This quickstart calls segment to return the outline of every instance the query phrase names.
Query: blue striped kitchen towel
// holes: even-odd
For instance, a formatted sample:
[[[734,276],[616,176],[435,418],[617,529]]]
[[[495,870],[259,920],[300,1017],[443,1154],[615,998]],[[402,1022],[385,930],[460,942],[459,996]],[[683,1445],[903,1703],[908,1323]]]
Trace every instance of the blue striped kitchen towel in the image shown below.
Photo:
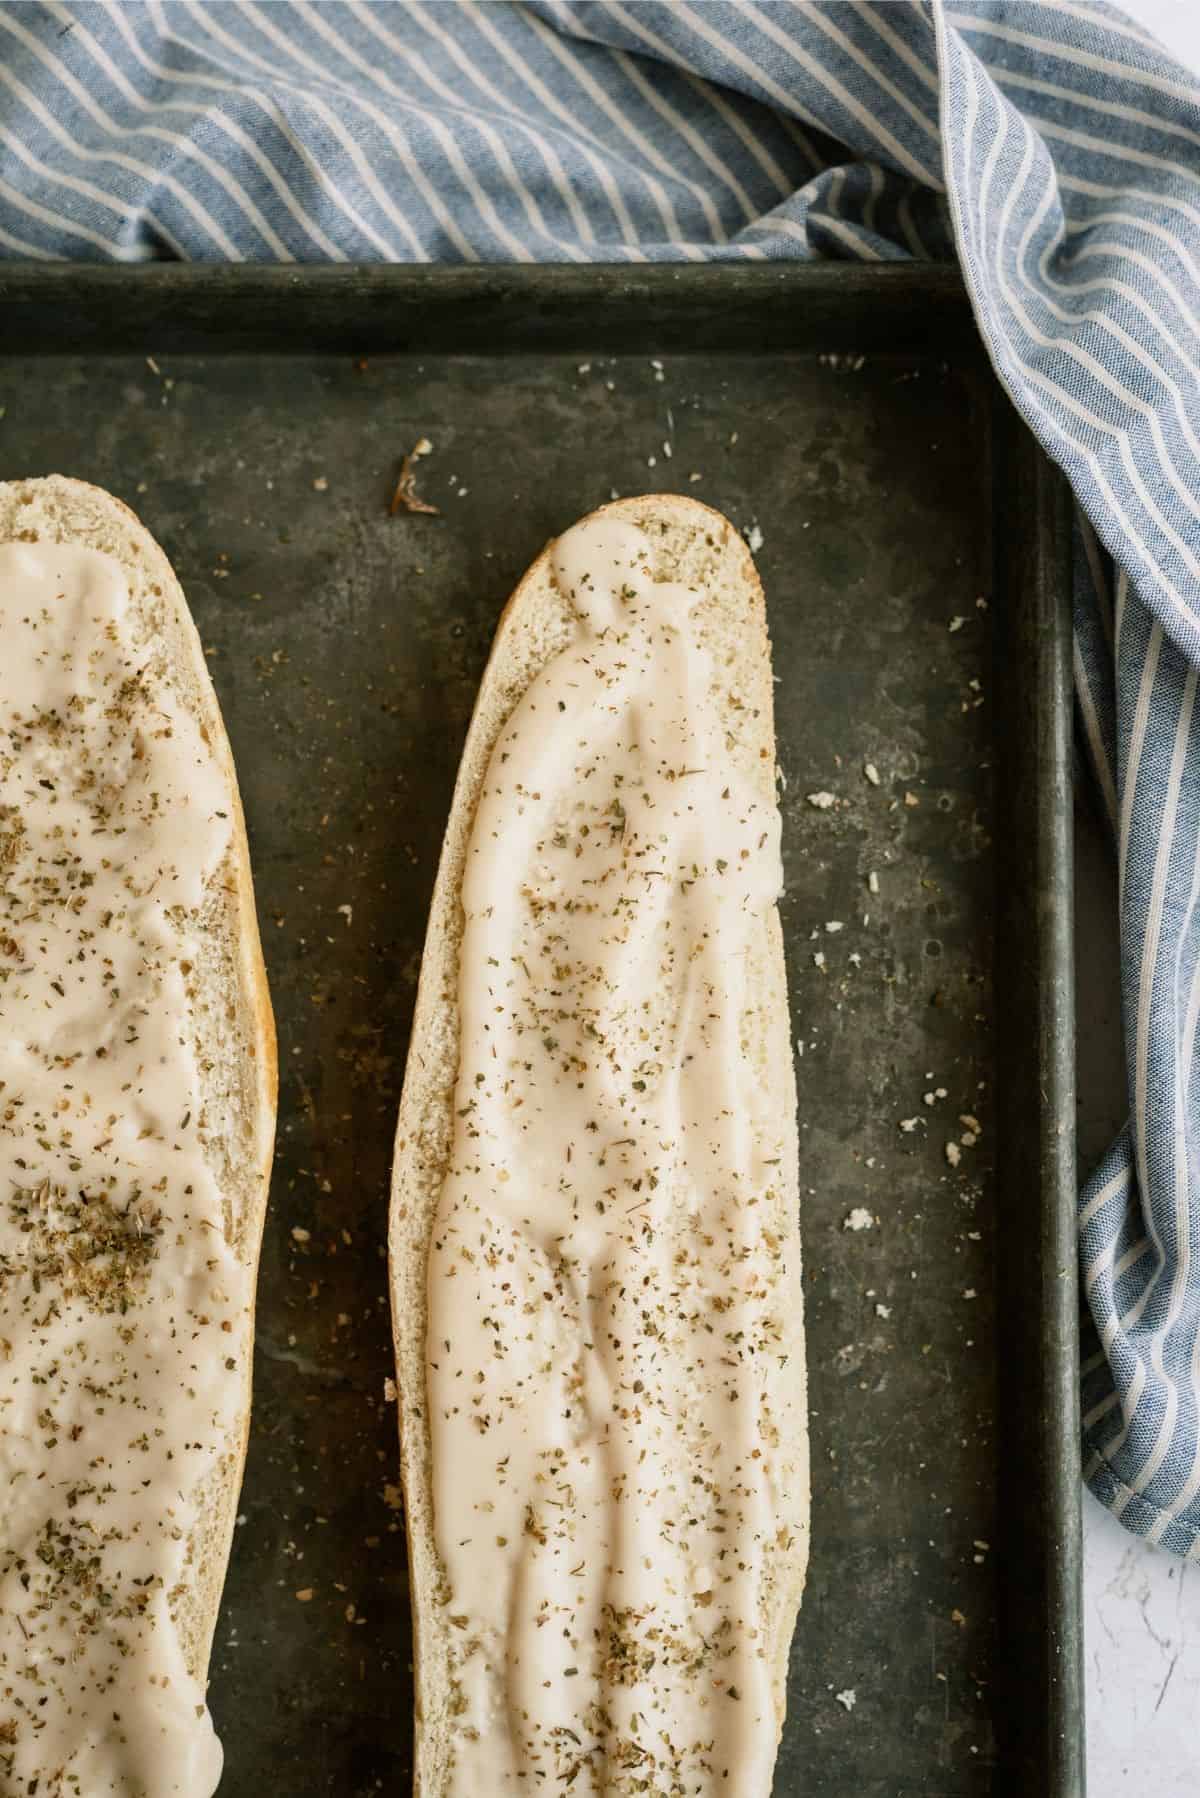
[[[990,357],[1019,409],[1069,475],[1080,505],[1076,653],[1079,718],[1118,848],[1130,1123],[1080,1196],[1080,1259],[1098,1346],[1083,1368],[1086,1475],[1093,1489],[1131,1529],[1185,1555],[1200,1554],[1200,1114],[1195,1041],[1200,1011],[1200,534],[1195,517],[1200,484],[1200,84],[1116,9],[1079,0],[820,0],[543,0],[406,4],[399,0],[145,0],[145,4],[13,0],[0,7],[0,251],[22,258],[475,261],[959,257]]]

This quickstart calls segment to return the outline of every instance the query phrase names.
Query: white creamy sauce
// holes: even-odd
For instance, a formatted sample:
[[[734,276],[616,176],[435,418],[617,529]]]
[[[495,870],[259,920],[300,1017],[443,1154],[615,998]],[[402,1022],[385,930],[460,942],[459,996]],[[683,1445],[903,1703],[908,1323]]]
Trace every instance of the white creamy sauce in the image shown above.
[[[210,1798],[222,1759],[200,1685],[188,1674],[171,1610],[176,1593],[199,1579],[185,1552],[197,1515],[196,1488],[212,1475],[235,1422],[249,1337],[250,1279],[226,1240],[222,1200],[204,1156],[201,1082],[187,1020],[196,953],[193,932],[206,881],[224,857],[232,828],[223,776],[195,723],[162,676],[155,644],[132,644],[126,579],[114,559],[84,548],[13,542],[0,548],[0,1790],[14,1794]]]
[[[556,581],[577,612],[576,636],[528,688],[494,748],[468,848],[459,988],[461,1042],[454,1143],[430,1247],[428,1368],[436,1537],[455,1647],[452,1798],[499,1792],[719,1794],[766,1798],[778,1733],[761,1607],[764,1549],[799,1542],[802,1485],[784,1442],[795,1439],[802,1388],[785,1368],[800,1273],[794,1231],[779,1232],[781,1178],[791,1123],[771,1109],[745,1042],[763,1039],[750,1010],[762,1000],[747,971],[781,887],[778,808],[737,775],[711,695],[715,673],[689,614],[702,595],[650,578],[648,538],[633,524],[599,519],[571,530],[553,550]]]

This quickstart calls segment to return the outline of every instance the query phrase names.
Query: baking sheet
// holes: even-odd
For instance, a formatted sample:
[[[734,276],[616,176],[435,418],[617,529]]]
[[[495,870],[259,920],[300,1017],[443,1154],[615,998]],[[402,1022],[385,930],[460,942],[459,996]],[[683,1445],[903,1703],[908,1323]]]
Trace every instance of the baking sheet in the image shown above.
[[[463,307],[461,283],[435,321],[399,302],[392,354],[377,286],[343,289],[340,328],[325,286],[308,348],[273,354],[267,289],[183,287],[180,310],[146,299],[143,327],[80,270],[68,351],[0,360],[0,477],[58,471],[97,481],[132,504],[172,557],[198,622],[238,762],[280,1045],[279,1145],[262,1266],[253,1431],[232,1565],[214,1651],[210,1702],[227,1751],[222,1796],[404,1793],[411,1779],[411,1643],[390,1372],[384,1229],[391,1142],[428,903],[459,750],[500,605],[546,538],[615,493],[679,489],[725,510],[756,544],[774,642],[786,885],[782,907],[798,1071],[813,1460],[813,1558],[792,1661],[776,1798],[957,1798],[1080,1791],[1072,1441],[1045,1467],[1048,1393],[1065,1387],[1061,1269],[1041,1280],[1062,1239],[1067,1167],[1037,1159],[1065,1086],[1024,1114],[1020,1200],[998,1185],[993,1152],[1025,1076],[997,1085],[997,1042],[1014,1045],[1001,1013],[1023,939],[1037,1048],[1068,1079],[1060,1004],[1031,924],[1069,876],[1059,853],[1063,743],[1059,662],[1028,647],[1062,625],[1051,598],[1033,620],[1027,587],[1048,577],[1042,490],[942,284],[929,305],[948,319],[943,355],[911,310],[907,330],[881,331],[861,281],[822,340],[802,318],[787,348],[778,284],[762,287],[762,331],[742,281],[736,322],[680,291],[613,320],[578,312],[566,351],[480,331],[496,304]],[[399,460],[426,437],[418,487],[440,516],[388,515]],[[1042,802],[1023,862],[1012,846],[1013,791],[1038,778]],[[1018,1226],[1032,1231],[1019,1337],[1004,1243]],[[1004,1502],[1002,1442],[1022,1451],[1028,1516]],[[28,317],[37,272],[0,294],[0,318]],[[278,339],[298,334],[295,287]],[[539,322],[555,342],[554,293]]]

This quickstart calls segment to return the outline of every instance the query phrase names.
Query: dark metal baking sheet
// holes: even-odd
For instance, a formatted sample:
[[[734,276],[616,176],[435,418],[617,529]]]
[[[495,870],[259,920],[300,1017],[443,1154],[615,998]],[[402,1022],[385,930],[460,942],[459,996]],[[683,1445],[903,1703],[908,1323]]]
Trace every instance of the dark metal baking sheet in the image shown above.
[[[545,539],[613,493],[677,487],[758,531],[775,653],[787,888],[783,908],[799,1079],[813,1460],[813,1558],[792,1664],[777,1798],[1076,1798],[1081,1791],[1068,798],[1069,701],[1062,489],[1009,411],[973,342],[967,303],[946,271],[799,267],[737,270],[0,270],[0,476],[65,471],[101,483],[134,505],[174,560],[201,629],[239,767],[281,1046],[279,1147],[262,1268],[253,1430],[236,1545],[214,1651],[211,1704],[228,1753],[222,1797],[401,1794],[411,1778],[410,1625],[394,1434],[384,1247],[389,1157],[426,911],[461,741],[500,604]],[[419,473],[438,518],[387,515],[399,457],[424,435],[435,445]]]

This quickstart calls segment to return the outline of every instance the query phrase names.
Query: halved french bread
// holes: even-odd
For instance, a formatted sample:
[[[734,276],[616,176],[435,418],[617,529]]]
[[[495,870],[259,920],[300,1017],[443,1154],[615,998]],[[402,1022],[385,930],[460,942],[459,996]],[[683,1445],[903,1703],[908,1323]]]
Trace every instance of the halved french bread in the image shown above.
[[[0,1782],[5,1790],[135,1798],[210,1798],[222,1757],[204,1701],[208,1665],[232,1535],[249,1427],[255,1284],[275,1126],[276,1049],[234,764],[196,630],[167,556],[122,502],[80,480],[52,477],[0,483],[0,1222],[0,1382],[4,1503],[0,1518]]]
[[[466,739],[432,901],[397,1131],[390,1222],[390,1261],[403,1476],[416,1652],[416,1790],[421,1798],[465,1798],[488,1769],[489,1792],[571,1789],[574,1794],[674,1791],[765,1798],[783,1717],[788,1653],[804,1581],[808,1534],[808,1456],[800,1281],[796,1103],[780,925],[772,891],[739,944],[747,965],[738,1050],[773,1122],[769,1179],[755,1195],[754,1255],[767,1241],[777,1283],[768,1305],[780,1352],[757,1397],[745,1396],[770,1471],[751,1526],[728,1491],[711,1498],[703,1526],[711,1543],[712,1512],[729,1506],[728,1553],[691,1605],[672,1595],[674,1540],[663,1556],[662,1617],[655,1627],[617,1602],[621,1571],[613,1544],[589,1614],[563,1625],[575,1664],[545,1677],[549,1722],[534,1742],[519,1659],[531,1657],[519,1580],[540,1577],[529,1561],[500,1605],[508,1621],[488,1639],[485,1589],[508,1580],[509,1526],[492,1520],[508,1479],[508,1457],[488,1468],[488,1411],[474,1413],[481,1453],[465,1448],[451,1477],[468,1486],[477,1590],[465,1589],[457,1543],[451,1570],[435,1497],[454,1414],[487,1389],[491,1368],[467,1366],[431,1314],[431,1290],[447,1271],[468,1283],[506,1355],[524,1326],[498,1309],[529,1261],[529,1315],[573,1306],[553,1264],[559,1249],[527,1245],[490,1201],[498,1189],[476,1178],[470,1230],[446,1222],[459,1130],[489,1075],[462,1038],[464,998],[477,1013],[479,995],[462,992],[465,934],[474,926],[462,896],[472,860],[485,852],[498,908],[532,878],[515,814],[542,794],[513,795],[510,812],[495,809],[518,728],[554,731],[579,700],[579,745],[597,726],[579,681],[561,672],[579,645],[580,611],[550,543],[528,570],[503,611]],[[585,521],[601,543],[614,533],[648,579],[645,631],[655,634],[655,593],[690,589],[688,621],[707,679],[708,736],[758,817],[777,832],[772,676],[762,588],[745,542],[723,516],[687,497],[653,495],[614,503]],[[698,1674],[698,1738],[744,1698],[721,1673],[732,1644],[766,1667],[763,1701],[747,1724],[743,1772],[735,1775],[693,1744],[662,1750],[648,1725],[617,1726],[612,1714],[652,1690],[674,1658],[713,1647],[712,1669]],[[681,1363],[712,1338],[713,1313],[663,1334],[664,1388],[686,1410],[689,1381],[716,1378]],[[578,907],[560,903],[555,938],[564,965],[578,952]],[[580,1385],[591,1379],[599,1332],[574,1320]],[[541,1106],[516,1061],[503,1070],[507,1104]],[[530,1556],[550,1556],[536,1504],[524,1516]],[[497,1177],[518,1184],[543,1177],[519,1159]],[[695,1227],[668,1205],[657,1227],[685,1235]],[[479,1267],[496,1258],[518,1269],[498,1287]],[[740,1586],[726,1571],[752,1552],[757,1572]],[[720,1626],[681,1647],[699,1610]],[[482,798],[490,790],[487,831],[499,842],[474,841]],[[591,1403],[592,1438],[607,1441],[603,1400]],[[656,1001],[658,1032],[676,1028],[669,998]],[[648,1002],[645,992],[610,993],[609,1008]],[[753,1616],[730,1613],[737,1590],[751,1595]],[[536,721],[528,715],[531,694],[552,679]],[[714,1305],[739,1307],[736,1278]],[[556,1321],[534,1315],[529,1329],[549,1329],[553,1355]],[[568,782],[558,803],[564,815],[579,807]],[[715,1292],[719,1275],[701,1268],[698,1287]],[[531,1384],[530,1431],[538,1431],[538,1395]],[[638,1399],[613,1394],[625,1416]],[[575,1026],[569,1018],[559,1032],[569,1047]],[[626,852],[635,841],[620,809]]]

